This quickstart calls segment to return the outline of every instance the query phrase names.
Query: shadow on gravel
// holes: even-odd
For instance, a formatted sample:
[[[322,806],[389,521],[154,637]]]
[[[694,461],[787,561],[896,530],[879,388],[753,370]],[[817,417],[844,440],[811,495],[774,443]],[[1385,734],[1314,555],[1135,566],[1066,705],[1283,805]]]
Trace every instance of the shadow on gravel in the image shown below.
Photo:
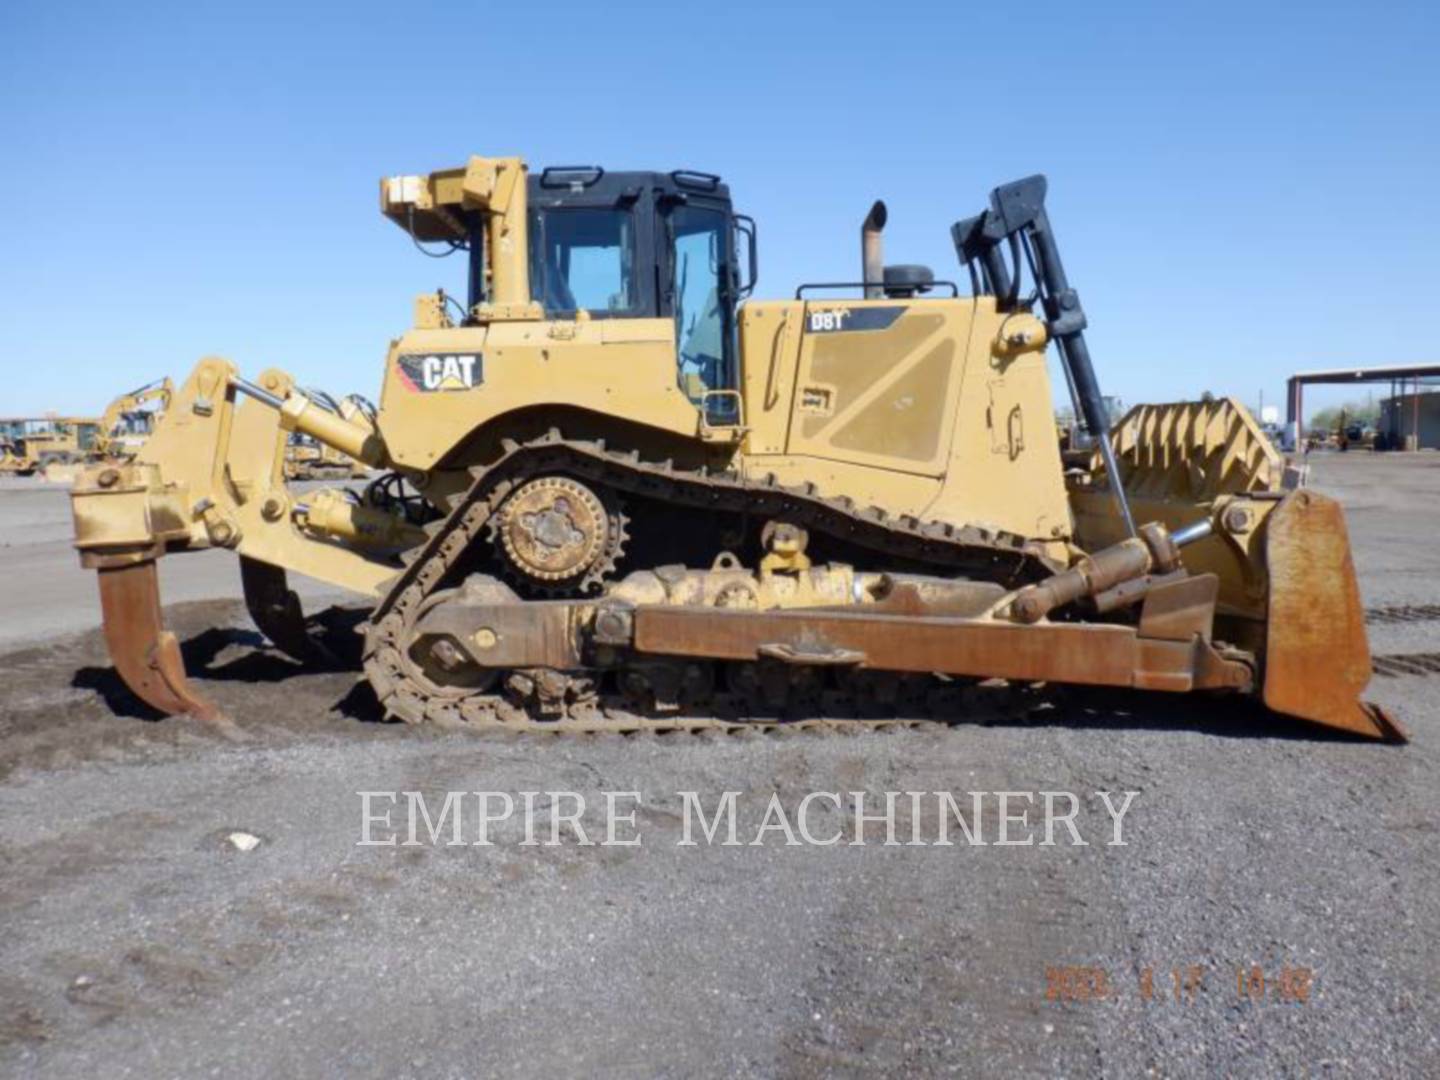
[[[1050,698],[1048,703],[1021,720],[997,720],[993,726],[1044,724],[1077,729],[1190,731],[1225,737],[1377,745],[1376,740],[1346,732],[1329,729],[1266,709],[1258,700],[1205,694],[1173,695],[1150,692],[1101,688],[1065,687],[1041,695]]]
[[[134,695],[119,677],[113,667],[86,666],[77,669],[69,682],[72,688],[92,691],[99,695],[108,710],[120,718],[154,721],[166,719],[165,715],[147,705]]]
[[[235,682],[255,685],[278,684],[299,675],[358,668],[360,656],[359,637],[355,632],[366,614],[356,609],[331,607],[306,619],[308,634],[323,647],[311,662],[301,663],[279,652],[256,630],[240,627],[209,627],[181,641],[180,648],[187,673],[196,681]],[[164,719],[163,715],[143,702],[127,688],[113,667],[85,666],[78,668],[69,683],[73,688],[95,691],[113,713],[121,717],[146,720]],[[371,695],[370,713],[378,718],[378,708]],[[221,656],[233,648],[235,656]],[[356,719],[371,719],[357,714]]]
[[[302,664],[274,650],[263,636],[256,631],[230,628],[206,630],[182,643],[181,650],[187,670],[192,677],[217,681],[237,681],[251,683],[272,683],[284,681],[309,669],[310,665]],[[247,651],[217,664],[221,653],[233,647],[243,648]]]
[[[385,724],[400,723],[386,718],[371,686],[367,681],[359,678],[351,688],[333,707],[334,712],[343,718],[363,723]]]

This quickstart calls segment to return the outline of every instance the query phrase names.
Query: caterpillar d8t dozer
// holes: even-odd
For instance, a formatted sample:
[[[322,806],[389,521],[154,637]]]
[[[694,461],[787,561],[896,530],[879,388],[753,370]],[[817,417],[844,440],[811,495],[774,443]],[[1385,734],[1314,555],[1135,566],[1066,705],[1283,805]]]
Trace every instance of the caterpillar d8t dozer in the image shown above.
[[[472,158],[461,168],[382,180],[381,211],[418,243],[468,260],[468,297],[421,296],[412,328],[390,345],[375,423],[349,422],[272,369],[249,381],[226,359],[201,360],[134,462],[89,468],[72,492],[77,548],[99,576],[108,645],[125,682],[156,709],[205,717],[216,710],[188,681],[174,637],[162,627],[155,563],[162,555],[219,546],[238,552],[250,612],[276,646],[304,660],[316,648],[285,578],[287,569],[350,588],[374,605],[363,628],[363,670],[386,714],[408,721],[562,730],[623,730],[962,716],[980,680],[1100,685],[1261,700],[1272,710],[1366,737],[1402,738],[1384,711],[1360,701],[1371,667],[1342,513],[1330,499],[1287,483],[1285,463],[1236,401],[1141,406],[1098,442],[1091,468],[1065,473],[1054,436],[1046,346],[1055,344],[1077,409],[1091,432],[1107,433],[1104,405],[1084,339],[1085,315],[1063,269],[1038,176],[996,188],[987,209],[951,228],[968,292],[918,266],[883,264],[881,202],[863,220],[861,280],[803,286],[792,300],[755,300],[756,230],[716,175],[551,167],[535,175],[517,158]],[[291,492],[284,480],[285,445],[297,432],[382,472],[362,491]]]

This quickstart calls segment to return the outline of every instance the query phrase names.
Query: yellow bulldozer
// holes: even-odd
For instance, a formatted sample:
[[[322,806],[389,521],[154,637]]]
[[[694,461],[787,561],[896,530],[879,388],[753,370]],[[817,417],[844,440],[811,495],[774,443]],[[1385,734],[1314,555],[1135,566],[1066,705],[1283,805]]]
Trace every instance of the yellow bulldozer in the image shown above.
[[[162,555],[222,546],[238,553],[251,616],[278,648],[305,660],[315,649],[286,570],[349,588],[372,605],[363,628],[363,670],[386,715],[406,721],[560,731],[671,729],[961,715],[969,687],[983,680],[1080,684],[1261,699],[1269,709],[1347,732],[1399,740],[1395,720],[1360,698],[1372,671],[1342,511],[1331,499],[1300,487],[1244,408],[1233,400],[1137,406],[1110,430],[1085,338],[1086,316],[1062,265],[1040,175],[995,188],[985,209],[950,229],[967,291],[918,265],[885,265],[883,202],[863,218],[859,278],[804,285],[790,299],[756,300],[757,231],[718,176],[699,172],[616,172],[593,166],[528,170],[522,159],[473,157],[463,167],[381,180],[381,211],[416,243],[467,261],[468,296],[422,295],[411,328],[390,344],[374,424],[355,423],[318,403],[276,368],[249,379],[222,357],[200,360],[134,462],[89,468],[72,491],[76,547],[99,578],[107,641],[116,668],[139,697],[165,713],[216,714],[186,676],[175,637],[163,628],[155,562]],[[381,472],[363,491],[294,492],[285,484],[285,446],[297,432]],[[1054,433],[1046,347],[1053,344],[1095,448],[1089,469],[1064,471]]]
[[[172,381],[167,377],[114,398],[100,418],[56,416],[0,419],[0,475],[31,475],[39,472],[45,479],[72,481],[82,466],[99,461],[124,461],[134,457],[175,392]]]
[[[11,433],[9,425],[14,421],[0,421],[0,476],[13,475],[31,475],[37,466],[27,454],[22,440]]]
[[[114,461],[121,461],[134,458],[174,396],[174,386],[170,377],[164,377],[120,395],[110,402],[100,420],[99,437],[95,449],[98,456]]]
[[[64,417],[51,414],[41,417],[17,417],[0,419],[0,475],[28,475],[57,466],[75,465],[93,458],[101,441],[99,420],[86,417]]]

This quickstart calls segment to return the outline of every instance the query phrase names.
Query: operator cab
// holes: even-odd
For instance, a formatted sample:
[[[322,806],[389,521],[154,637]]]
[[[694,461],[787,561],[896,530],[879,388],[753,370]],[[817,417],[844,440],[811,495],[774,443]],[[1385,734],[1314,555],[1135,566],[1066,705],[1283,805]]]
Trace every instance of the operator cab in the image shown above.
[[[731,422],[738,409],[737,305],[753,289],[756,263],[753,220],[734,213],[728,189],[716,175],[682,170],[671,172],[609,172],[597,166],[550,167],[527,178],[530,293],[548,318],[569,319],[582,309],[595,319],[674,319],[680,386],[691,400],[703,406],[711,423]],[[470,306],[483,301],[484,264],[483,243],[471,242]],[[747,246],[746,268],[742,275],[736,244],[743,235]]]

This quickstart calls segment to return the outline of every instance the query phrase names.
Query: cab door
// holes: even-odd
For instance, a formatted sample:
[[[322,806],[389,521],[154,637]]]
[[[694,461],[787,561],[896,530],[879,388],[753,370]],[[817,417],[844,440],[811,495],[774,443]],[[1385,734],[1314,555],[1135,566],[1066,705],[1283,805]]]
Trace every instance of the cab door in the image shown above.
[[[688,196],[667,201],[663,211],[670,267],[664,299],[675,320],[675,329],[679,385],[688,398],[702,409],[709,424],[735,424],[739,413],[737,346],[735,315],[737,285],[731,215],[726,204]]]

